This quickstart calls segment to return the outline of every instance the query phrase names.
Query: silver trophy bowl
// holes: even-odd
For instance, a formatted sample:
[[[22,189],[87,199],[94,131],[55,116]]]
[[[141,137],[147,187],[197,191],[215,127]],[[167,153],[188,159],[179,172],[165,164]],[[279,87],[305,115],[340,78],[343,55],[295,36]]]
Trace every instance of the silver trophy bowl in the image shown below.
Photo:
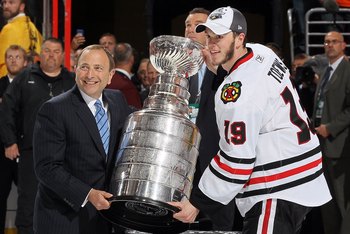
[[[172,218],[174,212],[179,212],[178,208],[168,205],[169,201],[179,201],[189,198],[191,191],[200,141],[200,134],[198,128],[188,119],[188,100],[190,96],[188,89],[189,84],[187,77],[197,73],[203,62],[201,52],[202,46],[190,39],[174,36],[160,36],[153,39],[150,43],[150,58],[153,65],[160,73],[155,83],[151,86],[149,95],[144,104],[144,109],[133,113],[129,116],[124,126],[122,138],[118,149],[117,158],[110,185],[109,192],[114,195],[110,200],[112,208],[100,212],[104,217],[113,223],[129,228],[141,231],[162,233],[167,232],[180,232],[186,230],[189,226],[177,221]]]

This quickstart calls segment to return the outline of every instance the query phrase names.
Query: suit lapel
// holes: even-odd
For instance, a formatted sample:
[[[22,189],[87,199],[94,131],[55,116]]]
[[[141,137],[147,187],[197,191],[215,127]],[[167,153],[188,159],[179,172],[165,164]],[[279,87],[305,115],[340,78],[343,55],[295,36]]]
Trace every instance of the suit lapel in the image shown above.
[[[72,99],[73,105],[77,106],[76,107],[76,112],[78,116],[79,117],[89,133],[96,147],[100,153],[101,157],[106,157],[106,156],[101,139],[97,126],[95,119],[92,113],[82,97],[76,85],[75,88],[73,92]]]
[[[201,89],[201,93],[203,94],[207,94],[211,93],[210,90],[212,86],[212,80],[213,80],[211,76],[212,76],[212,73],[207,69],[206,68],[205,74],[203,78]],[[200,102],[200,106],[204,106],[204,105],[207,101],[210,95],[201,95]]]
[[[336,82],[339,77],[338,74],[342,72],[344,68],[345,63],[349,63],[344,59],[343,59],[338,66],[332,75],[331,79],[329,81],[324,90],[325,94],[329,90],[331,86],[333,86],[335,82]]]
[[[104,94],[104,99],[108,104],[108,109],[110,120],[110,138],[108,156],[107,163],[108,163],[113,159],[114,155],[112,155],[115,151],[117,136],[117,132],[119,120],[120,116],[118,115],[119,109],[118,105],[106,94]]]

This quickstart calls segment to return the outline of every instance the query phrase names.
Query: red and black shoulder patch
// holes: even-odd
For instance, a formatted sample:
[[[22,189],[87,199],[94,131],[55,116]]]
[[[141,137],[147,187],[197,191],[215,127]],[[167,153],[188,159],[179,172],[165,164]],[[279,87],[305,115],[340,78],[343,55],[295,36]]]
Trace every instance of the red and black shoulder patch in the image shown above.
[[[241,88],[242,84],[240,81],[237,81],[230,83],[223,86],[221,94],[221,99],[223,102],[225,104],[229,102],[236,102],[240,96],[241,94]]]

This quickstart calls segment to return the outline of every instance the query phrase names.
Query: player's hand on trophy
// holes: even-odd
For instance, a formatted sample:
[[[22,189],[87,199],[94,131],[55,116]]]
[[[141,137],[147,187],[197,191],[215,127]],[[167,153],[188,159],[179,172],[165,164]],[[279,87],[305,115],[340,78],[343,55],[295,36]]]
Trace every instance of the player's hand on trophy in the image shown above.
[[[203,59],[208,69],[214,73],[215,74],[217,74],[217,70],[218,66],[213,64],[211,57],[210,51],[209,50],[207,46],[202,49],[202,53]]]
[[[199,210],[195,207],[187,200],[186,201],[178,202],[169,202],[169,204],[176,207],[180,209],[181,210],[177,213],[174,213],[173,218],[174,218],[185,223],[193,223],[195,220],[199,212]]]
[[[107,192],[99,190],[93,189],[92,188],[88,196],[88,201],[92,203],[94,207],[98,210],[108,209],[110,208],[110,204],[107,198],[111,198],[113,195]]]

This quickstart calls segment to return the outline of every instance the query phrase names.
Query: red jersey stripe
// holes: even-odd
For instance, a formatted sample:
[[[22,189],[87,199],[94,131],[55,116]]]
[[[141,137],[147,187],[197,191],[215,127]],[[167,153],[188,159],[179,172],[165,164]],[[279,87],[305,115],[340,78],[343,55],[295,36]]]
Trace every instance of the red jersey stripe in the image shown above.
[[[319,159],[299,167],[280,173],[268,176],[267,176],[252,178],[246,183],[246,186],[255,184],[262,183],[270,182],[285,178],[301,173],[308,170],[316,167],[320,164],[322,163],[322,158],[319,158]]]
[[[241,169],[233,168],[225,164],[220,161],[220,158],[217,154],[214,158],[215,161],[218,166],[223,170],[228,172],[232,174],[246,175],[250,175],[251,174],[253,169]]]
[[[269,198],[266,202],[265,212],[263,222],[262,230],[262,234],[267,234],[268,232],[268,227],[269,227],[268,225],[270,217],[271,208],[272,200],[270,199]]]

